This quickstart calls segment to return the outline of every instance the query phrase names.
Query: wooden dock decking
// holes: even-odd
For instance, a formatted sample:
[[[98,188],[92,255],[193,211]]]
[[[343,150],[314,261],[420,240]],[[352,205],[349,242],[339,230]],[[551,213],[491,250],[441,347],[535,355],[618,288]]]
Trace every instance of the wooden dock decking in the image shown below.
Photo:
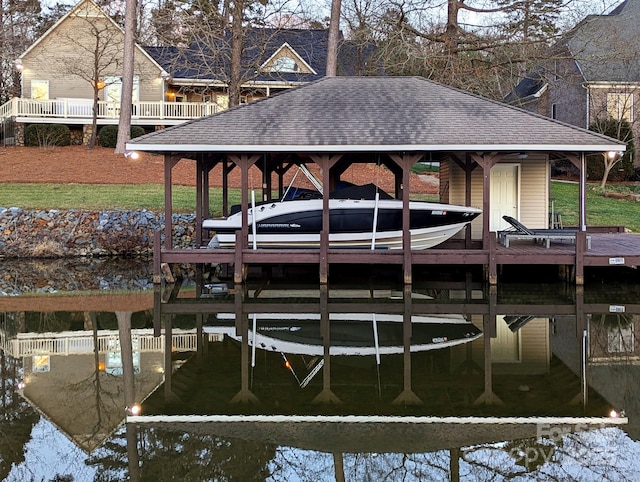
[[[408,283],[412,282],[410,265],[478,265],[487,267],[489,284],[497,284],[498,267],[505,265],[554,265],[572,267],[576,284],[584,284],[584,267],[640,267],[640,234],[624,233],[604,233],[590,232],[591,247],[587,250],[587,235],[583,232],[577,235],[575,243],[566,241],[553,241],[548,248],[531,240],[513,240],[507,248],[498,242],[496,233],[491,233],[487,248],[476,242],[471,248],[465,248],[462,240],[453,240],[436,248],[406,253],[401,250],[330,249],[243,249],[238,246],[234,249],[161,249],[159,232],[154,243],[154,282],[160,283],[161,263],[231,264],[235,266],[235,282],[243,282],[243,266],[255,264],[318,264],[320,274],[323,268],[331,264],[370,264],[400,265],[405,267],[405,282],[407,267],[409,272]]]

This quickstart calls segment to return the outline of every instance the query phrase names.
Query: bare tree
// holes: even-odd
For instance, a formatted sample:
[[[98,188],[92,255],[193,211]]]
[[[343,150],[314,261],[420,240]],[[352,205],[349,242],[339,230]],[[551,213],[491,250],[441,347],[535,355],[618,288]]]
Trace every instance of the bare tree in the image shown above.
[[[188,71],[191,78],[208,79],[211,86],[200,86],[204,91],[209,87],[228,86],[228,106],[232,107],[240,104],[243,86],[264,73],[260,68],[267,50],[274,47],[271,43],[281,30],[292,24],[298,25],[302,21],[297,14],[301,11],[287,0],[268,1],[243,0],[231,0],[217,3],[194,1],[182,10],[169,9],[170,2],[153,13],[160,44],[165,45],[171,59],[171,71]],[[272,77],[281,77],[281,73],[271,72]]]
[[[349,39],[355,34],[361,39],[367,33],[377,44],[378,63],[390,75],[420,75],[450,85],[497,99],[503,99],[524,72],[548,55],[548,44],[556,39],[558,11],[563,7],[562,0],[498,0],[491,2],[448,0],[443,9],[435,2],[372,0],[347,0],[344,13],[350,28]]]
[[[11,98],[20,95],[20,76],[14,67],[13,62],[33,41],[37,33],[38,17],[41,11],[41,6],[39,0],[16,0],[12,1],[0,0],[0,102],[4,103]]]
[[[136,24],[136,0],[127,0],[126,3],[123,58],[123,64],[122,87],[120,109],[120,116],[116,148],[115,153],[125,153],[125,143],[130,139],[130,134],[132,110],[132,100],[134,69],[135,38]]]
[[[331,11],[329,29],[329,37],[328,39],[326,73],[327,76],[336,76],[337,72],[338,45],[340,26],[341,0],[332,0],[331,5]]]

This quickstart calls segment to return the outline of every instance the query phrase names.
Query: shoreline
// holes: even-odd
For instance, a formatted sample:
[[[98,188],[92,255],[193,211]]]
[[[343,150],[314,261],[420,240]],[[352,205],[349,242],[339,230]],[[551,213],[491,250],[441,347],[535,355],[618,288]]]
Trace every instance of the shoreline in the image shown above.
[[[164,213],[158,213],[146,210],[30,210],[14,207],[0,207],[0,258],[18,258],[49,259],[73,257],[146,256],[152,256],[154,232],[164,229]],[[174,246],[182,248],[195,247],[195,214],[173,214],[174,232]]]

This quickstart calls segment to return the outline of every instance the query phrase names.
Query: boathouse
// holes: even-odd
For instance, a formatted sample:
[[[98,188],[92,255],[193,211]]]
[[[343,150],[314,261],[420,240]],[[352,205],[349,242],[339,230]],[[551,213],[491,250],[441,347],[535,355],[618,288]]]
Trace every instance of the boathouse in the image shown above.
[[[196,162],[196,249],[173,249],[171,223],[165,224],[164,246],[160,246],[160,233],[156,236],[154,261],[158,281],[161,263],[226,263],[234,266],[234,282],[242,283],[248,264],[318,264],[320,283],[327,283],[331,264],[395,264],[402,267],[404,283],[412,283],[412,265],[483,265],[490,283],[497,284],[498,266],[512,264],[545,264],[569,266],[577,284],[584,283],[584,267],[612,265],[633,266],[640,264],[640,236],[621,233],[593,233],[587,238],[586,207],[586,154],[625,151],[625,144],[617,140],[418,77],[332,77],[230,110],[130,140],[126,148],[165,156],[165,219],[172,219],[172,169],[180,162]],[[301,163],[318,165],[323,186],[333,187],[353,163],[374,163],[385,167],[394,178],[395,197],[403,200],[403,250],[331,249],[328,242],[329,222],[329,189],[323,190],[323,226],[319,249],[254,249],[248,244],[249,171],[256,168],[262,172],[261,200],[271,200],[274,179],[281,194],[285,172]],[[410,250],[409,227],[410,168],[418,161],[440,162],[440,201],[482,208],[483,213],[461,237],[428,250]],[[572,243],[535,244],[533,238],[517,240],[504,247],[496,241],[503,215],[508,214],[531,228],[548,228],[550,162],[555,159],[567,159],[580,171],[579,208],[580,223]],[[200,227],[209,214],[209,179],[216,166],[223,177],[223,214],[228,212],[228,174],[237,167],[241,173],[243,223],[235,249],[208,249],[206,235]]]

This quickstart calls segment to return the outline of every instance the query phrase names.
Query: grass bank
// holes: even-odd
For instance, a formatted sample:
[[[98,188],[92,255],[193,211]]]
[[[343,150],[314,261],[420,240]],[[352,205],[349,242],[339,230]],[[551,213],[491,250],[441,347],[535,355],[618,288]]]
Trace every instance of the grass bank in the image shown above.
[[[164,195],[163,186],[158,184],[132,185],[47,184],[34,184],[4,183],[0,186],[0,207],[20,207],[26,209],[83,209],[90,210],[113,209],[146,209],[152,211],[160,211],[164,209]],[[587,225],[622,225],[636,232],[640,232],[640,217],[638,213],[638,201],[604,197],[596,186],[589,185],[587,196]],[[564,225],[578,225],[578,185],[574,183],[554,182],[551,189],[555,210],[561,214]],[[173,204],[175,212],[193,212],[195,204],[195,187],[175,186],[173,190]],[[219,215],[221,211],[222,189],[213,187],[210,192],[211,212],[215,215]],[[240,203],[240,190],[232,190],[231,204]],[[434,196],[424,196],[429,199]]]
[[[152,211],[162,211],[164,207],[164,190],[162,185],[154,184],[135,185],[91,184],[35,184],[8,183],[0,185],[0,206],[7,207],[18,207],[26,209],[71,209],[102,210],[123,209],[127,210],[140,209],[146,209]],[[172,203],[176,212],[193,212],[195,204],[195,187],[181,186],[174,186],[173,191]],[[216,215],[216,209],[221,212],[222,189],[213,188],[210,193],[212,212]],[[232,196],[232,202],[237,203],[240,199],[240,193],[233,191]]]
[[[634,232],[640,233],[640,216],[638,216],[640,205],[637,201],[630,199],[618,199],[604,196],[598,186],[589,184],[587,188],[587,225],[602,226],[624,226]],[[565,226],[577,226],[579,205],[578,196],[578,183],[557,182],[553,181],[551,190],[555,211],[560,213]]]

